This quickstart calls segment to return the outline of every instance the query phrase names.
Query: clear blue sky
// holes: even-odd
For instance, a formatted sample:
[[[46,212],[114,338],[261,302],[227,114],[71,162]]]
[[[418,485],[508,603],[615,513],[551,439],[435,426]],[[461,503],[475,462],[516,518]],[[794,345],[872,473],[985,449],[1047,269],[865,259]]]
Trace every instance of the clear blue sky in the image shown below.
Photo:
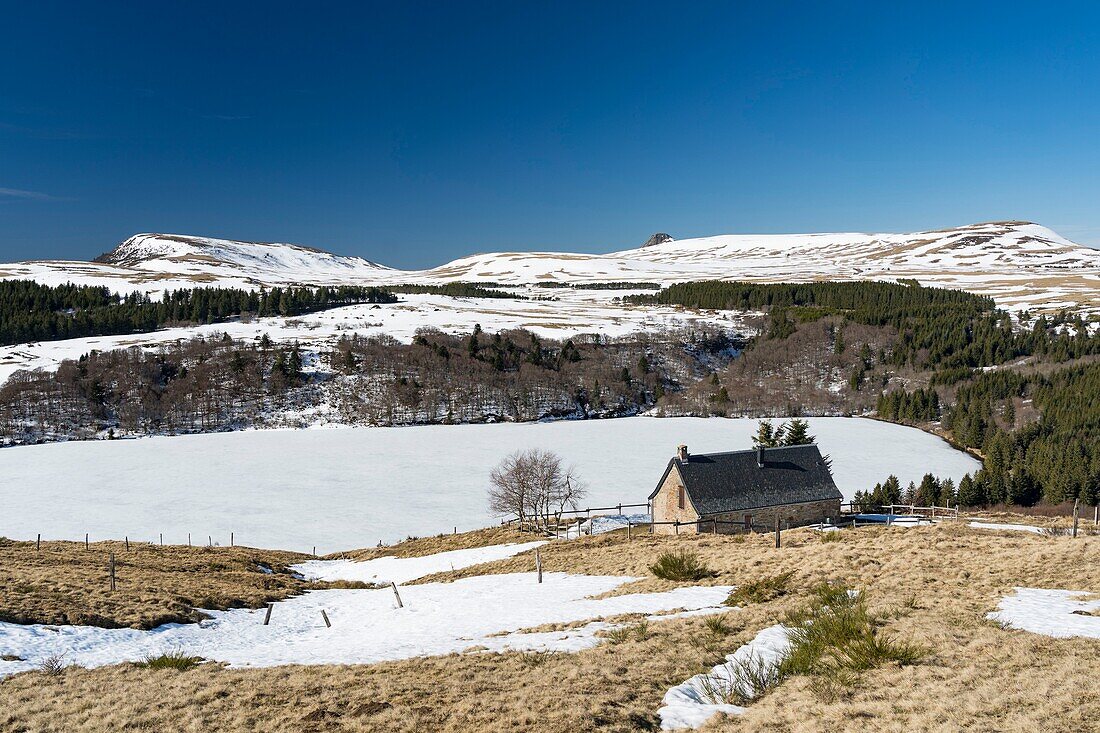
[[[684,237],[717,233],[852,230],[904,231],[1007,218],[1038,220],[1085,244],[1100,243],[1100,13],[1096,3],[888,3],[545,3],[336,3],[0,2],[0,260],[47,257],[90,258],[142,230],[304,243],[403,267],[429,266],[474,251],[529,248],[604,251],[637,245],[656,230]]]

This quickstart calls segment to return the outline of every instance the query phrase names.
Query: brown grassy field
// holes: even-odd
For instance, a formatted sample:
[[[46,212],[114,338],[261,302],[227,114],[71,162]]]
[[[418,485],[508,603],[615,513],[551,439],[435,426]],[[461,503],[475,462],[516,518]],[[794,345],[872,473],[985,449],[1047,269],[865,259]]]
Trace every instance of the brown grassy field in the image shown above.
[[[870,528],[844,532],[840,540],[827,542],[810,529],[786,532],[783,549],[775,550],[770,536],[734,537],[695,536],[665,537],[612,535],[550,544],[541,550],[546,570],[649,576],[648,567],[664,550],[694,551],[717,575],[703,583],[738,584],[790,572],[786,594],[727,612],[728,632],[710,631],[702,618],[650,623],[645,631],[574,654],[464,654],[363,666],[327,666],[234,670],[210,663],[185,671],[143,669],[130,664],[92,670],[69,668],[56,677],[33,671],[0,681],[0,731],[178,730],[183,731],[400,731],[647,730],[657,726],[656,710],[666,689],[707,668],[805,600],[809,587],[822,580],[840,581],[864,590],[885,634],[923,646],[926,654],[914,667],[890,665],[866,672],[850,685],[822,685],[807,677],[793,677],[750,706],[746,716],[711,721],[709,731],[1083,731],[1100,729],[1100,640],[1061,640],[1003,628],[983,618],[1015,585],[1100,591],[1100,537],[1070,538],[970,529],[960,524],[906,529]],[[532,569],[528,555],[440,577]],[[675,584],[650,577],[633,585],[635,590],[665,588]]]
[[[223,610],[236,607],[254,608],[312,588],[333,586],[298,580],[286,571],[286,566],[309,558],[304,554],[248,548],[163,546],[141,543],[103,542],[92,543],[87,550],[82,542],[43,542],[39,551],[34,542],[18,542],[0,538],[0,620],[19,623],[82,624],[110,627],[152,628],[167,622],[192,622],[202,619],[196,608]],[[115,554],[116,591],[110,591],[109,556]],[[260,570],[261,563],[274,572],[266,573]]]

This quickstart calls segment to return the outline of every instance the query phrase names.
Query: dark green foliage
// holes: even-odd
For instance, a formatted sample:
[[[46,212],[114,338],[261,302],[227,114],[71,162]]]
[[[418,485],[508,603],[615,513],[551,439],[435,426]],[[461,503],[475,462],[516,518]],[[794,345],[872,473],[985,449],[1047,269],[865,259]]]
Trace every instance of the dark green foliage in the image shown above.
[[[877,409],[879,416],[885,419],[898,422],[931,422],[939,419],[941,412],[939,397],[935,389],[918,389],[912,392],[907,392],[899,390],[883,394],[878,398]]]
[[[776,427],[769,420],[759,420],[757,433],[753,438],[753,446],[768,448],[813,444],[816,440],[816,436],[809,435],[809,423],[797,417]]]
[[[398,298],[382,288],[354,286],[307,288],[276,288],[258,291],[224,288],[193,288],[166,292],[160,300],[152,300],[145,294],[114,295],[106,288],[67,284],[53,287],[26,281],[0,281],[0,345],[95,336],[149,332],[168,324],[196,324],[222,322],[232,317],[247,313],[259,316],[292,316],[355,303],[393,303]]]
[[[703,564],[695,553],[681,551],[677,553],[667,552],[662,554],[654,564],[650,566],[650,570],[657,578],[679,582],[696,581],[715,575],[712,571]]]
[[[902,492],[899,479],[895,475],[890,475],[885,482],[878,484],[869,492],[857,491],[854,496],[852,504],[855,509],[862,512],[878,512],[882,506],[902,503]]]
[[[1014,331],[1009,314],[996,310],[992,298],[954,290],[879,282],[826,282],[795,284],[766,284],[706,281],[671,285],[654,296],[645,296],[653,302],[699,308],[737,310],[768,310],[771,317],[766,337],[783,339],[794,333],[796,321],[814,320],[828,314],[841,315],[851,321],[868,326],[891,326],[899,333],[889,358],[894,365],[938,369],[957,377],[958,370],[994,365],[1025,355],[1042,355],[1053,361],[1062,361],[1100,352],[1100,335],[1089,335],[1083,320],[1063,313],[1053,318],[1038,317],[1030,330]],[[845,346],[841,330],[835,331],[834,352],[843,353]]]
[[[983,374],[971,383],[958,387],[955,406],[945,416],[944,424],[951,429],[957,441],[982,451],[986,458],[983,468],[972,477],[965,477],[958,487],[958,503],[969,506],[1006,502],[1027,505],[1041,501],[1056,503],[1078,499],[1090,504],[1100,501],[1100,363],[1059,370],[1049,375],[996,371]],[[1007,409],[1014,399],[1030,400],[1041,416],[1038,420],[1014,430],[1015,408]]]
[[[437,285],[413,284],[406,284],[391,286],[387,286],[387,290],[397,293],[410,294],[433,294],[454,297],[469,297],[515,299],[524,299],[519,295],[486,287],[487,283],[469,283],[453,282]]]

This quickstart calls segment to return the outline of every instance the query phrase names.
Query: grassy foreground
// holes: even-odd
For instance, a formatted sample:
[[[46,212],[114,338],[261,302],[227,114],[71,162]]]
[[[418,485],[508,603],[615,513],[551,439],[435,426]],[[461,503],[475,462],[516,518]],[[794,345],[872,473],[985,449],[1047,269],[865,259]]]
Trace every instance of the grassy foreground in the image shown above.
[[[333,585],[298,580],[286,570],[288,565],[310,559],[305,554],[240,547],[213,547],[161,546],[145,543],[98,542],[86,546],[77,542],[42,542],[39,549],[34,542],[19,542],[0,538],[0,621],[20,623],[72,624],[149,629],[168,622],[196,622],[203,617],[197,609],[257,608],[309,589],[329,587]],[[110,589],[109,556],[115,555],[116,590]]]
[[[666,689],[705,669],[790,611],[804,606],[815,585],[828,580],[865,590],[869,610],[885,633],[925,650],[918,664],[878,666],[841,685],[822,686],[807,676],[792,676],[752,705],[743,717],[713,720],[710,730],[831,731],[1014,731],[1095,729],[1100,701],[1100,640],[1061,640],[1002,628],[983,619],[1014,586],[1100,591],[1100,537],[1052,537],[944,525],[906,529],[869,528],[844,532],[832,542],[807,529],[786,532],[783,549],[775,550],[771,537],[636,536],[629,542],[623,533],[550,544],[541,550],[545,570],[630,575],[642,578],[627,591],[659,590],[679,584],[654,577],[649,570],[663,552],[692,552],[714,574],[696,582],[741,585],[762,590],[742,595],[747,605],[724,614],[724,624],[696,617],[651,624],[636,633],[612,635],[603,645],[574,654],[469,654],[358,666],[327,666],[234,670],[208,663],[184,670],[145,668],[130,664],[92,670],[69,668],[55,676],[33,671],[0,681],[0,731],[177,730],[248,731],[396,731],[645,730],[657,727],[656,711]],[[531,556],[522,556],[439,576],[438,581],[471,574],[531,570]],[[424,540],[421,550],[450,549]],[[478,543],[475,534],[449,543]]]

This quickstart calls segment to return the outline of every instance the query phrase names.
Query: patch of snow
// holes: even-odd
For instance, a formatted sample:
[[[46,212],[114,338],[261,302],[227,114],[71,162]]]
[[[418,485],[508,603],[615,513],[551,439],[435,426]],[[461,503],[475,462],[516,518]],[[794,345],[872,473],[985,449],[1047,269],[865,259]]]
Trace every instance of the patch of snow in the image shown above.
[[[726,657],[726,662],[716,666],[708,673],[697,675],[668,690],[663,699],[663,706],[658,710],[662,730],[674,730],[700,727],[716,714],[736,715],[745,713],[745,707],[714,699],[713,692],[749,695],[753,692],[743,687],[741,682],[734,677],[733,670],[740,664],[775,665],[789,649],[788,628],[782,625],[776,625],[760,631],[754,639]]]
[[[1016,629],[1058,638],[1084,637],[1100,639],[1100,617],[1090,614],[1100,609],[1100,600],[1075,600],[1083,596],[1096,595],[1085,591],[1042,589],[1016,587],[1014,594],[1001,599],[997,611],[987,613],[987,618]]]
[[[1020,531],[1038,534],[1043,534],[1042,528],[1031,525],[1003,523],[995,523],[976,521],[971,521],[968,526],[974,528],[993,530]]]
[[[643,503],[680,443],[699,453],[747,449],[756,430],[755,419],[630,417],[626,418],[542,423],[254,431],[106,441],[83,441],[1,449],[0,535],[15,538],[84,539],[139,538],[183,544],[189,532],[227,544],[232,531],[238,544],[310,552],[314,545],[321,554],[449,531],[474,529],[498,522],[485,505],[490,470],[504,457],[515,450],[537,447],[560,453],[591,486],[585,506]],[[859,418],[809,418],[822,452],[831,456],[835,481],[847,500],[893,473],[905,484],[930,472],[957,481],[981,466],[973,457],[916,428]]]
[[[400,584],[436,573],[451,571],[510,557],[546,544],[546,540],[524,543],[508,544],[448,551],[420,557],[396,557],[386,556],[364,561],[342,560],[313,560],[290,566],[291,570],[308,580],[337,581],[356,581],[387,584],[392,583]]]
[[[33,669],[51,656],[62,655],[67,664],[95,667],[177,652],[241,667],[261,667],[290,664],[364,664],[477,650],[496,652],[512,650],[578,651],[599,644],[598,632],[614,626],[600,621],[560,632],[518,633],[520,629],[555,623],[572,623],[624,614],[703,609],[720,605],[731,589],[727,586],[678,588],[668,592],[635,594],[592,599],[634,579],[623,577],[544,573],[544,583],[538,584],[534,573],[469,577],[455,582],[405,586],[401,590],[404,608],[394,608],[391,589],[314,591],[274,604],[270,625],[263,625],[265,610],[208,611],[213,618],[200,624],[168,624],[149,631],[90,627],[0,624],[0,654],[21,656],[21,661],[0,662],[0,676]],[[327,628],[320,614],[325,610],[333,626]]]
[[[647,525],[653,520],[649,514],[632,514],[630,515],[607,515],[593,517],[572,525],[563,533],[559,533],[559,538],[574,539],[583,536],[596,535],[613,531],[626,529],[630,526]]]

